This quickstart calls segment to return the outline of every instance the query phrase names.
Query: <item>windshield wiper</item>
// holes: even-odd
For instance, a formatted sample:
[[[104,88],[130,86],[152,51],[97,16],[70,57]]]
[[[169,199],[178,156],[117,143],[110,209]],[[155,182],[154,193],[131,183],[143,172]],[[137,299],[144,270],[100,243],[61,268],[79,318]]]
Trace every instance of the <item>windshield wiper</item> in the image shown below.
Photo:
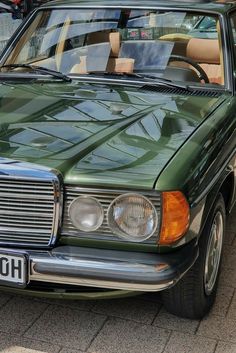
[[[161,79],[158,78],[156,81],[157,82],[148,82],[140,88],[151,88],[161,86],[159,85],[164,86],[168,88],[176,88],[181,89],[185,91],[192,91],[192,89],[187,85],[175,83],[169,80]]]
[[[190,87],[184,84],[175,83],[169,79],[165,78],[161,78],[154,75],[136,73],[116,72],[106,72],[108,71],[102,72],[91,71],[87,74],[103,76],[116,76],[120,77],[137,78],[146,81],[145,85],[141,87],[148,86],[152,87],[154,86],[158,86],[159,84],[172,88],[179,88],[187,91],[191,91]]]
[[[0,69],[5,68],[13,68],[11,69],[20,68],[29,68],[32,70],[34,70],[41,73],[49,74],[55,77],[64,80],[62,81],[71,82],[72,80],[72,79],[66,75],[58,71],[54,70],[39,66],[28,64],[8,64],[6,65],[0,66]]]

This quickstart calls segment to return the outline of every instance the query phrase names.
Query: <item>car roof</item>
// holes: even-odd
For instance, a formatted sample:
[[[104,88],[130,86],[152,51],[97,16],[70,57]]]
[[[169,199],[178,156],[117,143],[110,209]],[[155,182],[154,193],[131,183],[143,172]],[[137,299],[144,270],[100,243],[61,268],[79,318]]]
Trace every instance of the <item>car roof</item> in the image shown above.
[[[76,6],[81,7],[113,7],[111,6],[120,7],[134,7],[138,8],[142,7],[147,8],[169,8],[182,9],[199,10],[209,12],[216,12],[223,13],[228,11],[229,9],[236,8],[236,0],[169,0],[143,0],[140,5],[137,4],[137,0],[57,0],[49,2],[42,7],[72,7]]]

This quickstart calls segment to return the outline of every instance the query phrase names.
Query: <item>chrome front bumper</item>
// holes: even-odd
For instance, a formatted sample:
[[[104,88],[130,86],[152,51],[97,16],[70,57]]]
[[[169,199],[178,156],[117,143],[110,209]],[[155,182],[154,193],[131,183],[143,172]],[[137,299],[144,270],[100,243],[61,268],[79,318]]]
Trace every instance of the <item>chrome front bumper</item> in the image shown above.
[[[198,255],[198,248],[195,243],[191,243],[178,250],[168,254],[159,254],[121,251],[98,249],[70,246],[60,246],[50,251],[26,251],[29,259],[29,283],[34,282],[54,283],[59,284],[103,288],[139,291],[159,291],[173,286],[185,273],[194,263]]]

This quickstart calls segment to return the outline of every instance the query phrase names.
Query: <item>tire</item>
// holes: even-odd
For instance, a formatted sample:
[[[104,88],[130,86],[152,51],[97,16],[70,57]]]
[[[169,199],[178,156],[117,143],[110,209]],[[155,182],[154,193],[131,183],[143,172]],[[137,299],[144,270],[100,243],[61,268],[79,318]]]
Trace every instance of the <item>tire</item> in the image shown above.
[[[225,234],[226,213],[224,200],[221,193],[219,194],[211,210],[211,211],[199,240],[199,255],[195,263],[192,267],[174,287],[162,292],[163,303],[166,310],[175,315],[186,318],[193,319],[201,319],[207,314],[213,305],[215,300],[219,277],[222,254],[223,239]],[[216,251],[214,252],[213,244],[216,246]],[[212,257],[209,255],[214,254]],[[218,241],[213,240],[218,239]]]

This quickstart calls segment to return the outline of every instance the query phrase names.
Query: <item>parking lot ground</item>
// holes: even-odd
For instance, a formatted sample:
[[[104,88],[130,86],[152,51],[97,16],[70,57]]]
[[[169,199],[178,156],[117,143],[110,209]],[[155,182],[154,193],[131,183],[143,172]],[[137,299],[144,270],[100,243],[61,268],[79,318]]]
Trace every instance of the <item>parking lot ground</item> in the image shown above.
[[[216,302],[210,314],[201,321],[195,321],[178,318],[166,312],[162,306],[160,294],[146,294],[136,297],[124,299],[96,301],[65,301],[17,296],[13,296],[5,293],[0,293],[0,353],[136,353],[236,353],[236,208],[228,219],[227,231],[226,235],[222,268]]]

